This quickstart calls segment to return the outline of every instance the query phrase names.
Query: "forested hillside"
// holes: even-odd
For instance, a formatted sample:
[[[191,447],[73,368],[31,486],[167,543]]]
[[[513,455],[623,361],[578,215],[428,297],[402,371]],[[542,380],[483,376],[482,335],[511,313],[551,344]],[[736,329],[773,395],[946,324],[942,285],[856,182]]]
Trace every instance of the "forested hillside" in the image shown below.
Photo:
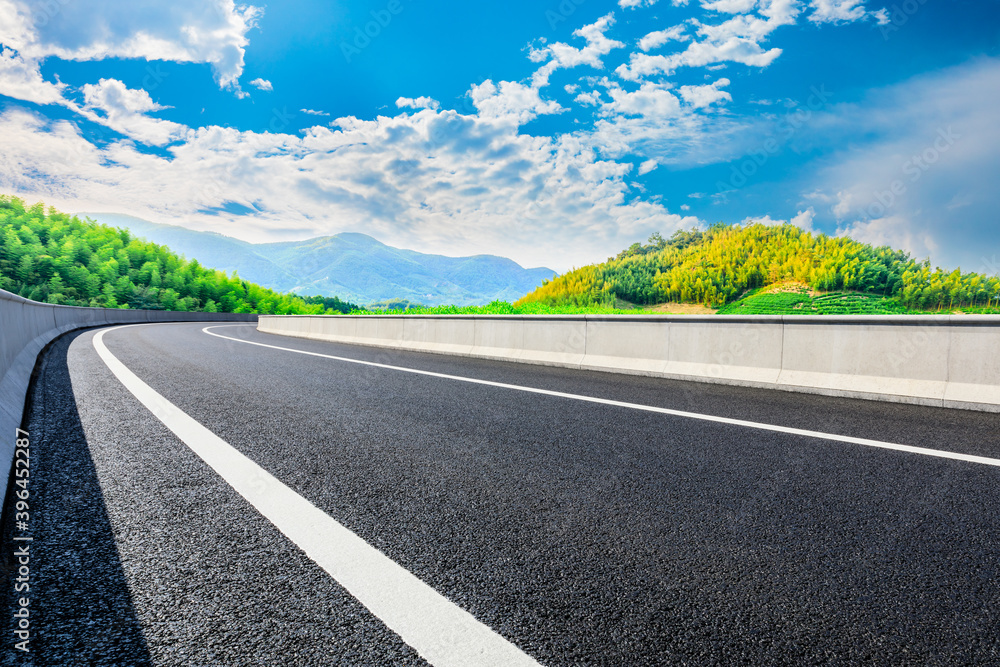
[[[302,298],[294,295],[277,293],[223,272],[203,267],[196,261],[187,261],[163,246],[144,241],[113,227],[82,221],[38,204],[28,207],[20,199],[0,195],[0,287],[33,300],[66,305],[194,311],[275,314],[318,314],[332,312],[347,312],[357,307],[334,298]]]
[[[699,303],[718,309],[754,289],[788,281],[802,282],[818,292],[847,291],[891,297],[904,309],[921,311],[986,308],[1000,306],[1000,277],[930,268],[928,261],[916,261],[906,253],[886,247],[877,248],[845,238],[811,234],[791,225],[776,226],[755,225],[716,225],[706,231],[680,231],[667,240],[654,233],[646,246],[638,243],[604,263],[580,268],[558,277],[521,299],[516,305],[531,303],[580,306],[613,304],[618,299],[639,304],[671,302]]]

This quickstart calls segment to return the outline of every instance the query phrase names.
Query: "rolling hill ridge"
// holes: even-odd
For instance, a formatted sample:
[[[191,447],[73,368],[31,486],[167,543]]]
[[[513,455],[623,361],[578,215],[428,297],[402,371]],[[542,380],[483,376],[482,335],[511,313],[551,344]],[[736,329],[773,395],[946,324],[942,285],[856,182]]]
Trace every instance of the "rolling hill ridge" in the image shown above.
[[[236,276],[203,266],[195,260],[185,260],[165,246],[140,239],[123,230],[70,216],[45,207],[40,202],[27,207],[19,198],[0,195],[0,287],[32,300],[74,306],[190,311],[283,314],[328,314],[353,311],[357,306],[335,298],[309,297],[278,293]]]
[[[88,217],[104,224],[126,229],[153,242],[169,246],[174,251],[226,272],[237,271],[241,277],[280,292],[293,292],[305,295],[332,295],[365,305],[391,299],[402,299],[429,305],[477,305],[499,300],[514,301],[554,276],[555,272],[546,268],[525,269],[510,259],[496,256],[447,257],[391,247],[363,234],[345,233],[302,241],[253,244],[215,233],[193,231],[182,227],[155,223],[130,216],[107,213],[79,213],[80,218]]]
[[[554,307],[616,306],[622,304],[694,303],[726,312],[839,312],[829,299],[816,300],[803,292],[856,294],[865,296],[858,312],[981,312],[1000,308],[1000,277],[931,267],[929,260],[917,261],[902,251],[860,243],[849,238],[808,233],[792,225],[766,226],[758,223],[745,226],[718,224],[706,230],[678,231],[668,240],[655,233],[645,245],[637,243],[605,262],[576,269],[549,281],[515,303],[515,307],[533,304]],[[766,289],[788,283],[794,284],[796,295]],[[740,307],[734,304],[752,296],[754,300]]]

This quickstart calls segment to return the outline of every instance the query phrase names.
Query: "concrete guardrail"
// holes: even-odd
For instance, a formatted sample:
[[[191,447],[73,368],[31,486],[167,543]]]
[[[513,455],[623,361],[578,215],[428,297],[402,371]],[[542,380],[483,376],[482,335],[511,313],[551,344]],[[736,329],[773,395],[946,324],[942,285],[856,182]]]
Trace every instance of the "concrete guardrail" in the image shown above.
[[[60,335],[74,329],[115,324],[187,321],[255,321],[256,315],[86,308],[46,304],[28,300],[0,289],[0,435],[0,468],[5,490],[15,448],[16,428],[20,426],[31,375],[39,354],[46,345]]]
[[[263,332],[344,343],[680,379],[917,404],[1000,412],[1000,316],[702,316],[698,315],[632,316],[475,316],[423,315],[405,316],[260,316],[257,328]]]

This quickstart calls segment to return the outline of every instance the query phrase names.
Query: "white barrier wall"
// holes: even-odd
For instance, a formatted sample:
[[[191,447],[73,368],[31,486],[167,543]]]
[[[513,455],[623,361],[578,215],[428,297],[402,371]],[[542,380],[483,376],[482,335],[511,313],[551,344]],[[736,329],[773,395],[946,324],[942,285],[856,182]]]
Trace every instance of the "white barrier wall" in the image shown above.
[[[1000,412],[1000,316],[582,316],[477,316],[471,315],[337,316],[260,316],[259,331],[320,340],[540,364],[833,395]]]
[[[30,378],[38,355],[46,345],[60,335],[74,329],[111,324],[182,321],[256,321],[257,315],[248,315],[84,308],[46,304],[31,301],[0,289],[0,471],[4,491],[14,452],[16,427],[20,426]]]

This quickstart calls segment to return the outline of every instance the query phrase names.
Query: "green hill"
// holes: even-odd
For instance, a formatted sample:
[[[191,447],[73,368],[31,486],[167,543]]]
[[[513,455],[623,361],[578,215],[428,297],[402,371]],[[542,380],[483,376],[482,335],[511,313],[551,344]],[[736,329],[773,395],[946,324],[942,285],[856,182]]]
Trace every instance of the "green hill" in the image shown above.
[[[187,261],[167,248],[135,237],[128,232],[104,225],[83,221],[51,209],[47,213],[41,202],[27,208],[21,199],[0,195],[0,288],[37,301],[79,306],[273,314],[315,314],[350,311],[358,307],[335,298],[303,297],[278,293],[217,270],[203,267],[195,260]]]
[[[654,233],[645,246],[638,243],[604,263],[582,267],[555,278],[516,302],[516,308],[532,304],[553,307],[607,307],[621,302],[648,305],[670,302],[692,303],[730,313],[891,313],[936,311],[995,312],[1000,308],[1000,277],[930,268],[929,260],[916,261],[906,253],[886,247],[877,248],[846,238],[811,234],[793,226],[717,225],[704,231],[680,231],[667,240]],[[767,289],[788,283],[798,286],[791,290]]]

